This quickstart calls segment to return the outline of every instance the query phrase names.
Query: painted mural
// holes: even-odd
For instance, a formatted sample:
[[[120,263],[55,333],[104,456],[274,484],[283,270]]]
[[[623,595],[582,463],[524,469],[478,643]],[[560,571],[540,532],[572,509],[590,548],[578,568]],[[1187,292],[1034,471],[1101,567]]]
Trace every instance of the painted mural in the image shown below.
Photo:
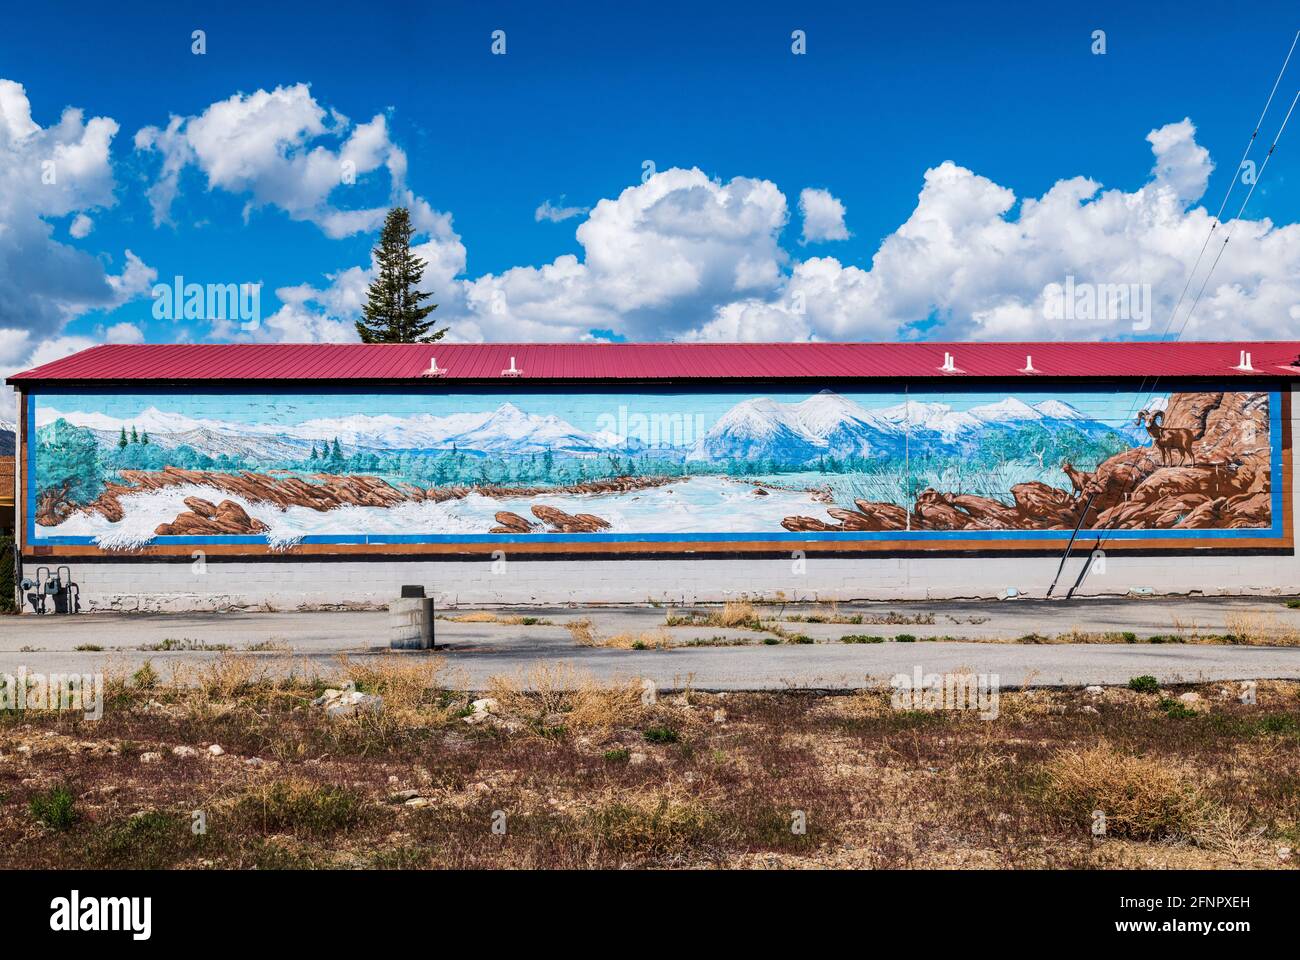
[[[284,549],[300,542],[484,541],[572,535],[588,539],[748,539],[933,538],[1076,530],[1199,532],[1269,530],[1274,524],[1273,478],[1280,475],[1276,395],[1265,392],[1082,393],[880,393],[828,390],[760,395],[716,392],[249,395],[42,395],[31,398],[35,439],[29,461],[34,541],[82,542],[125,551],[170,537],[198,543],[233,538]]]

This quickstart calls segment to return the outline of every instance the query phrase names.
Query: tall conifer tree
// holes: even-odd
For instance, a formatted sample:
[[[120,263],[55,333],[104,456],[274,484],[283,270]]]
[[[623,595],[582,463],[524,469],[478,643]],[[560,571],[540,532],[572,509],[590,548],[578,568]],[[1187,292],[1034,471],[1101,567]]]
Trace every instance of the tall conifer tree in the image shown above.
[[[368,288],[368,299],[363,308],[363,319],[356,321],[356,330],[364,343],[428,343],[439,339],[446,333],[446,328],[431,331],[435,322],[427,319],[438,305],[424,303],[433,293],[419,290],[426,262],[412,254],[410,244],[414,231],[407,208],[397,207],[388,212],[379,242],[373,251],[378,273]]]

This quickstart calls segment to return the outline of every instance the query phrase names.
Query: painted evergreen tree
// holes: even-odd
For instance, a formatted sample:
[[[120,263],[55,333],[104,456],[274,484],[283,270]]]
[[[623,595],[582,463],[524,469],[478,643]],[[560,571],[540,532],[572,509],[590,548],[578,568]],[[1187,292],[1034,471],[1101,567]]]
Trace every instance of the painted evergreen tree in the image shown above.
[[[311,447],[310,458],[308,458],[312,461],[318,460],[318,453],[314,441]]]
[[[130,443],[139,443],[139,438],[136,429],[133,424],[132,430],[130,436]]]
[[[122,426],[118,443],[119,449],[125,449],[128,444],[128,440],[124,426]]]
[[[363,306],[363,318],[354,324],[363,343],[427,343],[440,339],[446,332],[446,328],[430,332],[435,322],[427,319],[437,305],[424,303],[433,293],[418,290],[427,263],[412,254],[410,244],[414,232],[407,208],[397,207],[388,212],[379,242],[373,251],[378,273],[369,286],[367,303]]]

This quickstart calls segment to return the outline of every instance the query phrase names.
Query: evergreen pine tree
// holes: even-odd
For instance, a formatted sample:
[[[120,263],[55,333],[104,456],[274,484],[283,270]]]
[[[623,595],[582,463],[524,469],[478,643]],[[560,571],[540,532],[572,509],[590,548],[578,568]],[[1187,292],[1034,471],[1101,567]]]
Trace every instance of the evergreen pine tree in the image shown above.
[[[130,436],[130,443],[139,443],[139,438],[136,429],[133,424],[132,430]]]
[[[336,436],[333,441],[333,446],[330,455],[331,459],[335,461],[341,461],[343,457],[338,437]]]
[[[362,341],[366,343],[428,343],[439,339],[446,333],[446,328],[430,332],[435,321],[425,319],[436,309],[437,304],[423,304],[433,293],[418,290],[427,263],[411,253],[410,242],[414,232],[407,208],[397,207],[388,212],[378,245],[372,250],[378,272],[369,287],[367,303],[363,306],[363,319],[356,321],[355,326]]]
[[[311,447],[310,458],[308,458],[312,461],[318,460],[318,453],[314,441]]]
[[[150,441],[148,435],[147,430],[142,432],[141,439],[141,445],[148,445]]]
[[[121,428],[120,438],[118,444],[119,449],[125,449],[128,444],[128,441],[124,425]]]

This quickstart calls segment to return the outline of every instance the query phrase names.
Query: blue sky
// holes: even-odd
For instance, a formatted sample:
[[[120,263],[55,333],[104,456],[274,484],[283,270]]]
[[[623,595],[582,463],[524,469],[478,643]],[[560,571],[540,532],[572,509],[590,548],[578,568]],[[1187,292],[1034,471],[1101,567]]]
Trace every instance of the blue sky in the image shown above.
[[[348,339],[376,227],[340,228],[337,217],[409,200],[422,205],[430,284],[454,339],[1089,339],[1157,336],[1165,326],[1194,259],[1275,76],[1300,20],[1295,3],[1005,4],[568,4],[133,4],[127,12],[81,2],[34,5],[0,39],[0,78],[12,82],[7,140],[0,123],[0,162],[19,176],[0,177],[0,221],[18,246],[0,252],[0,363],[6,372],[102,341]],[[1242,225],[1184,336],[1291,337],[1300,325],[1300,118],[1258,185]],[[155,318],[150,286],[178,275],[199,283],[262,283],[262,326],[251,334],[218,323]],[[1062,325],[1043,316],[1041,290],[1069,274],[1094,283],[1146,284],[1154,290],[1149,328],[1115,316]],[[345,142],[381,117],[373,166],[351,183],[304,199],[300,162],[317,149],[341,158]],[[33,193],[40,158],[76,143],[88,158],[53,190]],[[258,127],[248,112],[258,96],[283,98],[304,127]],[[1300,83],[1297,57],[1262,128],[1269,139]],[[139,134],[174,118],[188,139],[174,154]],[[180,167],[160,223],[156,189],[169,157]],[[200,118],[228,100],[233,112],[202,132]],[[87,130],[97,117],[117,127],[106,143]],[[493,30],[506,31],[506,55],[491,54]],[[806,32],[806,55],[791,52],[792,30]],[[206,31],[206,53],[191,52],[194,29]],[[18,97],[38,132],[19,129]],[[1106,54],[1093,54],[1093,30],[1105,30]],[[553,222],[538,209],[574,211]],[[801,210],[803,190],[822,215]],[[1056,189],[1055,203],[1025,208]]]

